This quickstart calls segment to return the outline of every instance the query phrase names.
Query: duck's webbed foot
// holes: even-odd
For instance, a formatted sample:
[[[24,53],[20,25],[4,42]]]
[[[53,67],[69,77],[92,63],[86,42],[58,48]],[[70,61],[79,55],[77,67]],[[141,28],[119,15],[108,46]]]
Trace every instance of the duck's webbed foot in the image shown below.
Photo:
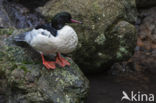
[[[56,62],[50,61],[46,61],[42,53],[41,55],[43,63],[44,66],[48,69],[55,69],[56,68],[55,63]]]
[[[56,59],[56,63],[60,65],[61,67],[65,67],[66,65],[70,66],[70,64],[65,58],[61,57],[60,53],[57,53]]]

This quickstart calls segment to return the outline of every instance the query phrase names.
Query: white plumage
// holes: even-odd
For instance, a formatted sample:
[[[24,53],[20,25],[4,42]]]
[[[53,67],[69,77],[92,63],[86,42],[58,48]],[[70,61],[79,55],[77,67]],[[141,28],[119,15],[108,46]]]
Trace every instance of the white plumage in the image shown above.
[[[33,29],[32,31],[28,32],[27,33],[25,37],[25,41],[31,46],[39,52],[45,54],[52,54],[57,52],[64,53],[69,53],[73,51],[76,47],[78,42],[78,38],[76,33],[73,28],[67,25],[66,24],[63,28],[57,31],[57,35],[55,38],[49,31],[42,29]]]
[[[44,25],[40,25],[36,27],[32,30],[28,32],[15,36],[14,39],[17,42],[25,42],[27,43],[35,49],[41,54],[43,65],[48,69],[55,69],[56,67],[55,63],[56,64],[60,65],[61,67],[70,66],[70,64],[66,59],[62,57],[60,53],[69,53],[73,51],[76,47],[78,43],[78,38],[76,33],[73,28],[65,24],[68,23],[77,23],[81,24],[82,23],[78,21],[73,19],[72,18],[69,12],[61,12],[61,13],[57,13],[52,19],[51,23],[49,23]],[[44,57],[45,54],[54,54],[56,53],[55,61],[47,61]]]

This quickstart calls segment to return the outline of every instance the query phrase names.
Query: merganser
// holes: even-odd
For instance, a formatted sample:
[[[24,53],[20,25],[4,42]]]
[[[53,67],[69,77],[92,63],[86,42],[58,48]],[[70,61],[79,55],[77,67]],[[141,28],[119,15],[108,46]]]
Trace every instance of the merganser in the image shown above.
[[[14,40],[18,42],[23,41],[30,45],[33,48],[41,54],[43,65],[48,69],[54,69],[56,68],[55,64],[59,64],[62,68],[63,67],[67,65],[70,66],[70,64],[67,60],[62,57],[60,53],[69,53],[73,51],[76,47],[78,43],[78,38],[76,33],[74,30],[71,26],[66,25],[66,23],[82,23],[78,21],[73,19],[72,20],[71,14],[67,12],[63,12],[56,14],[52,19],[51,24],[38,26],[30,31],[24,33],[16,36],[15,35]],[[46,61],[44,57],[45,54],[56,54],[56,61]]]

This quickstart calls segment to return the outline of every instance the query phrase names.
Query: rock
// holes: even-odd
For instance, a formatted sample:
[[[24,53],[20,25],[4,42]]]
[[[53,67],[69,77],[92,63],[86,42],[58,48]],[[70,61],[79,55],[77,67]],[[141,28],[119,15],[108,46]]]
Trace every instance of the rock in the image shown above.
[[[63,11],[67,11],[71,13],[74,19],[76,19],[83,22],[82,26],[77,24],[72,24],[72,26],[76,31],[79,37],[79,44],[77,50],[73,53],[73,57],[74,59],[84,71],[90,72],[93,71],[99,71],[104,70],[109,67],[115,62],[125,60],[129,58],[133,53],[135,47],[136,41],[136,32],[134,24],[136,20],[136,13],[135,0],[80,0],[61,0],[57,1],[51,0],[48,2],[43,6],[36,9],[36,11],[43,15],[45,17],[49,20],[57,13]]]
[[[9,0],[1,0],[0,3],[0,28],[24,28],[33,27],[38,25],[44,23],[44,22],[43,18],[38,15],[39,14],[33,13],[32,12],[32,11],[22,5],[18,3],[15,3],[15,0],[14,2]]]
[[[156,18],[155,10],[156,12],[156,7],[153,7],[153,8],[142,10],[141,9],[140,18],[143,18],[141,23],[138,29],[139,32],[138,35],[139,36],[141,40],[145,41],[147,40],[151,40],[151,43],[149,44],[154,43],[156,43],[156,28],[155,30],[156,26],[156,20],[155,22]],[[151,46],[151,45],[148,45],[146,46],[147,43],[144,43],[146,47],[147,48]]]
[[[67,58],[71,65],[70,67],[66,67],[62,68],[57,66],[58,67],[54,70],[48,70],[42,65],[40,55],[34,51],[30,48],[22,47],[15,45],[11,38],[11,37],[1,43],[0,44],[0,85],[0,98],[4,98],[0,101],[4,101],[7,103],[60,103],[84,103],[84,101],[86,97],[88,92],[89,82],[80,70],[79,68],[71,59]],[[22,31],[23,30],[14,30],[14,32],[18,33]]]
[[[3,1],[5,0],[0,0],[0,27],[10,27],[11,26],[11,22],[8,15],[3,6]]]
[[[123,58],[126,60],[133,55],[134,48],[136,44],[136,42],[135,42],[137,37],[136,36],[135,31],[136,33],[135,28],[132,24],[131,24],[125,21],[121,21],[117,23],[112,30],[110,34],[114,34],[114,36],[117,36],[118,42],[116,43],[119,43],[119,46],[117,51],[115,55],[113,52],[112,56],[114,54],[118,60],[123,60]],[[112,42],[116,42],[116,40],[112,38],[112,40],[110,35],[108,35],[108,37],[110,36],[111,43]]]
[[[139,8],[145,8],[149,7],[156,6],[156,0],[136,0],[137,6]]]
[[[38,25],[44,22],[44,21],[41,17],[34,13],[32,13],[32,11],[20,4],[13,2],[9,2],[5,1],[4,3],[4,7],[9,16],[10,19],[13,25],[17,28],[24,28],[33,27]]]

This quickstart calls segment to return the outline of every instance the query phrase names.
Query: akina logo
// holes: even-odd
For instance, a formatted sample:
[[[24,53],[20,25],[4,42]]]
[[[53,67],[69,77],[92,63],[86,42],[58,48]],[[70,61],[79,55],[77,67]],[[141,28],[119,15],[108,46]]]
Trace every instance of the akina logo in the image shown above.
[[[122,95],[121,101],[128,100],[128,101],[132,101],[145,102],[149,102],[147,103],[152,102],[156,101],[155,100],[155,98],[154,94],[150,93],[150,94],[141,93],[140,91],[136,92],[132,91],[130,92],[132,93],[128,94],[124,91],[122,91],[123,97]]]

